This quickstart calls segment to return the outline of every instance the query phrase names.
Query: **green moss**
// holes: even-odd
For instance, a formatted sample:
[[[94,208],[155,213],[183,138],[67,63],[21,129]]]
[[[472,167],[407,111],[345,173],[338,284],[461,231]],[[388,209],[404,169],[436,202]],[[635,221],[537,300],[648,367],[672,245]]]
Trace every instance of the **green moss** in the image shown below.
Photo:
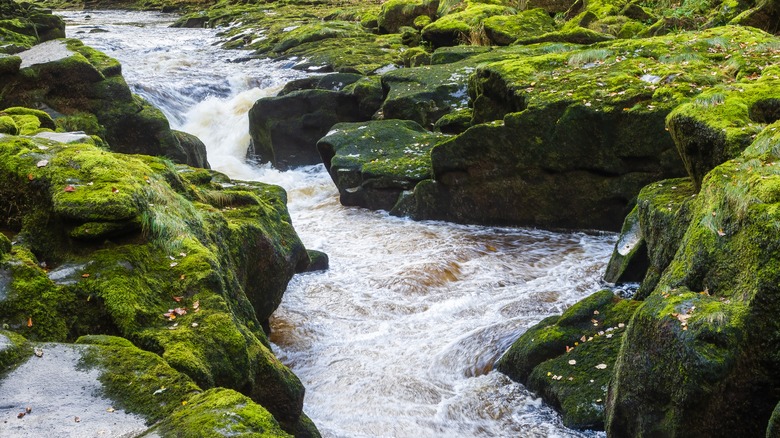
[[[152,353],[138,349],[125,339],[106,336],[85,336],[78,339],[76,343],[91,345],[83,357],[80,366],[88,368],[97,367],[100,371],[99,380],[102,384],[107,396],[117,402],[117,406],[145,417],[148,423],[154,423],[169,416],[179,407],[200,390],[190,378],[172,368],[158,356]]]
[[[15,123],[14,119],[9,116],[0,116],[0,134],[18,135],[19,131],[19,127]]]
[[[364,29],[358,24],[346,22],[329,21],[324,23],[302,25],[286,33],[281,39],[273,48],[273,52],[283,52],[293,47],[306,43],[319,41],[332,38],[345,38],[356,37],[365,34]]]
[[[288,437],[292,436],[283,431],[270,413],[247,397],[237,392],[221,388],[210,390],[191,398],[186,405],[177,410],[169,417],[163,420],[155,430],[164,436],[207,437],[212,437],[216,438],[225,436],[252,437]]]
[[[371,204],[375,207],[390,209],[395,203],[401,191],[411,189],[416,183],[430,176],[430,149],[439,139],[439,135],[427,132],[414,121],[384,120],[364,123],[343,123],[335,125],[329,134],[317,143],[326,166],[340,191],[342,203],[349,205],[362,205]]]
[[[32,355],[33,351],[31,346],[25,338],[20,335],[10,331],[4,330],[0,330],[0,376],[4,374],[23,360]]]
[[[764,395],[780,386],[772,370],[780,364],[780,357],[771,347],[777,340],[776,297],[780,271],[776,268],[780,250],[774,236],[780,224],[778,170],[775,163],[780,137],[776,132],[780,122],[768,125],[741,156],[715,167],[705,176],[697,197],[683,204],[689,211],[686,220],[678,219],[658,233],[666,242],[666,252],[673,255],[657,284],[631,322],[611,386],[607,428],[609,433],[636,435],[668,434],[683,430],[696,430],[705,435],[743,433],[758,435],[763,434],[778,398]],[[643,359],[647,354],[659,359],[650,362]]]
[[[509,45],[519,38],[530,37],[540,34],[551,32],[555,30],[555,23],[547,12],[542,9],[539,8],[520,12],[515,15],[496,15],[486,18],[483,22],[484,29],[488,37],[494,43],[500,45]]]
[[[602,290],[575,304],[560,316],[551,316],[527,330],[500,359],[496,366],[499,371],[539,392],[545,400],[562,411],[564,424],[569,427],[593,429],[603,428],[607,384],[610,379],[626,325],[640,302],[619,299],[610,290]]]
[[[500,15],[506,15],[510,13],[511,9],[505,6],[485,4],[472,4],[463,11],[445,15],[422,29],[422,35],[425,40],[430,42],[434,47],[451,46],[456,45],[460,42],[465,42],[474,37],[471,33],[479,31],[479,27],[488,17]]]
[[[380,30],[385,33],[397,33],[401,27],[413,25],[419,29],[424,28],[426,17],[428,23],[436,17],[436,11],[439,1],[423,0],[390,0],[383,3],[378,18],[378,26]]]

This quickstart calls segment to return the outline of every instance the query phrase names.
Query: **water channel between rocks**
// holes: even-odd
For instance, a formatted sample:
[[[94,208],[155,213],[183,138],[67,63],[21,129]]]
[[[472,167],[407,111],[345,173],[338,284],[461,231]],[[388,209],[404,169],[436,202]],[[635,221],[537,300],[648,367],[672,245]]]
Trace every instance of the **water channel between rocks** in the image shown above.
[[[304,73],[289,69],[293,62],[239,61],[246,53],[218,49],[217,30],[167,28],[174,17],[164,14],[90,11],[61,13],[68,23],[67,33],[119,60],[131,88],[163,110],[174,128],[193,133],[206,143],[210,165],[234,178],[275,183],[287,188],[293,224],[307,247],[330,254],[330,271],[295,276],[271,323],[276,354],[297,374],[306,387],[305,410],[326,437],[579,437],[604,435],[565,429],[556,413],[531,393],[492,369],[492,364],[520,333],[546,316],[555,313],[600,288],[599,280],[616,237],[610,235],[563,234],[535,230],[465,226],[436,222],[414,222],[377,212],[340,206],[336,189],[321,165],[284,172],[243,162],[249,140],[246,113],[254,101]]]

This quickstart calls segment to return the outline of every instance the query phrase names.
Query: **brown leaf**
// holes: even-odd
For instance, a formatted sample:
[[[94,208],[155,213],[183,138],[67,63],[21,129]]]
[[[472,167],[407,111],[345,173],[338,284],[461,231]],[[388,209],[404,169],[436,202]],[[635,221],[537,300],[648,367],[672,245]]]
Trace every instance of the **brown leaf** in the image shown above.
[[[183,298],[183,296],[173,296],[172,299],[177,302],[181,302]]]
[[[39,160],[41,161],[37,162],[36,166],[40,168],[40,167],[44,167],[49,164],[48,160]]]
[[[80,423],[81,421],[80,417],[76,416],[75,418],[74,416],[74,420],[76,423]]]
[[[27,176],[27,177],[29,181],[33,181],[35,177],[34,176],[32,173],[29,173]]]
[[[74,192],[76,190],[74,186],[72,185],[67,185],[64,189],[65,192]]]
[[[18,412],[17,418],[21,419],[22,418],[27,414],[24,412],[20,412],[19,414]]]
[[[88,273],[84,273],[83,275],[82,273],[82,278],[89,278],[90,276],[90,274]]]
[[[32,327],[33,325],[32,319],[33,318],[29,317],[28,316],[27,327]]]
[[[113,193],[118,193],[119,191],[120,190],[115,187],[112,187],[111,189]]]

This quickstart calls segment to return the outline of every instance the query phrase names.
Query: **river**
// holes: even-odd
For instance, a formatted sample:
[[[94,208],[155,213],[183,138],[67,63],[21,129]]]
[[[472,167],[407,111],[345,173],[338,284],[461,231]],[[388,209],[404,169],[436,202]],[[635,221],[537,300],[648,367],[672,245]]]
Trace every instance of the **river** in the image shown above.
[[[492,370],[492,364],[520,333],[549,314],[554,314],[601,287],[600,278],[616,238],[614,234],[557,233],[528,229],[464,226],[441,222],[415,222],[378,212],[340,206],[336,190],[323,166],[311,166],[284,172],[243,162],[249,141],[246,113],[257,98],[274,94],[285,82],[305,74],[291,69],[292,62],[246,61],[246,53],[219,49],[218,29],[174,29],[166,27],[175,17],[163,13],[93,12],[60,12],[68,24],[67,33],[119,60],[131,88],[163,110],[174,128],[198,135],[207,146],[210,166],[234,178],[279,184],[287,189],[294,226],[307,247],[329,253],[331,267],[327,272],[297,275],[291,282],[282,303],[271,320],[274,351],[306,385],[305,410],[325,437],[590,437],[604,434],[565,429],[556,413],[523,387]]]

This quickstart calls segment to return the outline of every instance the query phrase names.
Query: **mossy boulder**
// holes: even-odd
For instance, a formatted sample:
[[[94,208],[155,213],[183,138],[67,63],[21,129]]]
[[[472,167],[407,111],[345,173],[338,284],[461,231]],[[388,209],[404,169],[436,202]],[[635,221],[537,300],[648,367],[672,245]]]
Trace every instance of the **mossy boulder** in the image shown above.
[[[741,82],[716,87],[703,93],[691,102],[676,109],[669,115],[667,123],[669,131],[674,139],[688,172],[698,187],[707,173],[716,166],[725,161],[738,156],[752,141],[756,134],[767,124],[780,119],[780,81],[776,73],[770,72],[765,75],[758,75],[758,71],[749,69],[738,73]],[[744,61],[738,57],[733,60],[734,68],[741,68]]]
[[[303,388],[297,378],[272,355],[263,327],[278,304],[291,276],[309,264],[309,257],[291,225],[284,191],[277,186],[233,181],[216,172],[179,165],[154,157],[111,153],[88,144],[66,144],[38,137],[0,136],[0,195],[10,206],[0,213],[0,227],[13,235],[16,244],[0,261],[4,293],[0,301],[0,322],[29,339],[41,341],[69,341],[86,334],[120,335],[163,358],[169,365],[188,376],[202,388],[225,387],[240,391],[268,409],[287,431],[302,427]]]
[[[570,43],[588,45],[613,40],[613,36],[582,27],[574,27],[531,36],[521,36],[514,40],[514,44],[521,44],[523,45],[549,42]]]
[[[418,185],[404,213],[419,219],[440,219],[461,222],[530,225],[555,228],[592,228],[618,230],[641,188],[652,181],[686,174],[672,138],[666,131],[665,119],[676,107],[696,97],[704,87],[730,82],[743,71],[751,71],[764,61],[768,47],[775,38],[752,28],[722,27],[695,34],[681,34],[642,40],[619,40],[585,48],[551,45],[535,46],[551,53],[531,53],[482,64],[468,80],[473,114],[472,125],[467,131],[436,146],[431,152],[434,179]],[[740,57],[739,68],[735,71],[721,49]],[[756,40],[755,50],[742,46],[731,41]],[[502,50],[493,50],[490,55],[495,60]]]
[[[379,99],[375,97],[379,89],[367,82],[343,92],[346,85],[356,82],[356,78],[349,78],[355,81],[348,83],[340,82],[333,84],[326,82],[308,84],[317,88],[301,89],[278,96],[259,99],[249,111],[250,131],[252,156],[262,162],[268,162],[281,169],[304,165],[318,164],[322,161],[315,145],[335,123],[369,120],[378,108]],[[325,89],[320,88],[320,84],[325,85]]]
[[[584,429],[603,429],[607,384],[611,376],[625,327],[640,302],[620,299],[611,290],[602,290],[573,305],[560,316],[551,316],[530,328],[516,341],[497,363],[496,368],[514,380],[525,384],[562,412],[564,424],[568,427]]]
[[[65,25],[63,20],[59,17],[30,3],[20,3],[10,0],[0,0],[0,54],[16,53],[28,49],[36,44],[53,39],[65,37]]]
[[[514,12],[509,7],[500,5],[477,3],[470,3],[468,7],[462,11],[449,14],[442,17],[423,28],[422,33],[423,39],[431,43],[434,47],[451,46],[455,46],[462,42],[467,42],[471,39],[479,39],[480,28],[484,20],[489,17],[501,15],[507,15]]]
[[[520,38],[531,37],[555,31],[555,23],[548,13],[543,9],[538,8],[520,12],[514,15],[498,15],[489,17],[483,21],[483,25],[485,33],[492,43],[499,45],[508,45]]]
[[[176,161],[202,167],[208,166],[199,153],[186,149],[173,133],[164,115],[157,109],[139,97],[133,95],[121,75],[121,66],[117,61],[95,50],[83,45],[80,41],[71,39],[45,42],[18,54],[21,62],[19,71],[8,78],[4,94],[0,98],[0,107],[44,108],[59,121],[68,122],[74,116],[90,123],[79,123],[79,128],[92,135],[98,135],[108,142],[112,150],[125,153],[138,153],[166,156]]]
[[[780,366],[774,347],[779,340],[780,327],[777,321],[780,248],[774,236],[780,219],[778,215],[778,147],[780,143],[780,121],[764,129],[741,155],[716,167],[707,174],[695,199],[689,203],[690,219],[678,225],[685,228],[670,263],[662,273],[656,286],[638,309],[629,326],[609,389],[607,421],[607,432],[615,436],[685,435],[696,436],[764,435],[777,402],[780,383],[774,370]]]
[[[320,23],[305,24],[290,30],[284,34],[279,42],[274,46],[272,50],[277,53],[284,52],[293,47],[299,46],[305,43],[316,42],[327,39],[336,38],[346,38],[353,37],[365,34],[365,30],[357,23],[338,21],[327,21]]]
[[[341,203],[345,205],[355,205],[375,209],[390,210],[397,202],[401,193],[412,188],[420,181],[430,177],[430,150],[442,136],[427,131],[416,122],[404,120],[382,120],[363,123],[343,123],[335,125],[331,131],[316,144],[326,167],[339,190]]]
[[[429,21],[435,19],[439,5],[439,0],[390,0],[383,3],[377,20],[379,31],[385,33],[398,33],[402,26],[414,26],[416,21],[422,16],[428,17]]]
[[[470,74],[474,71],[474,67],[466,63],[456,65],[434,65],[396,70],[382,75],[382,86],[387,91],[381,109],[384,119],[402,119],[414,121],[421,125],[430,129],[438,119],[448,113],[468,107],[467,85]]]

